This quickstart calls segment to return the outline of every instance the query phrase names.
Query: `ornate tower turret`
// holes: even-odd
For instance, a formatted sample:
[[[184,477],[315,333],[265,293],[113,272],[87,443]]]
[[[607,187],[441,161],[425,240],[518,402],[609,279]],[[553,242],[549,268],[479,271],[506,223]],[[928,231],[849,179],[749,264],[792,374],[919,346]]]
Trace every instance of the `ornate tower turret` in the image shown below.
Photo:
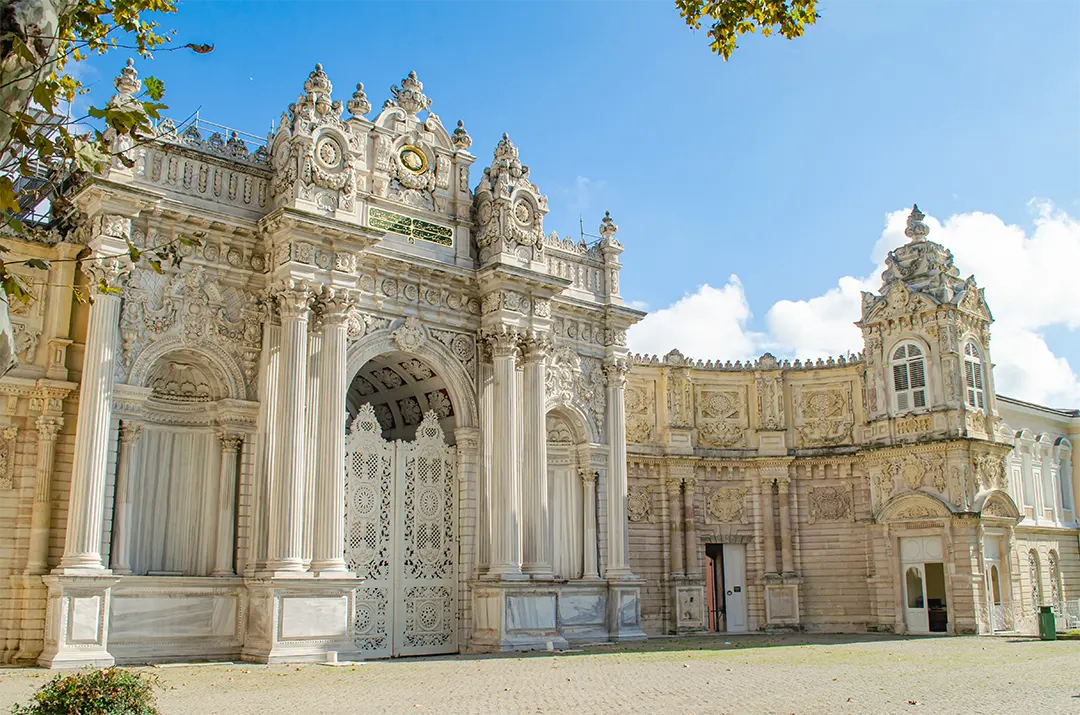
[[[356,166],[362,166],[365,158],[366,136],[351,122],[341,120],[343,103],[332,99],[332,84],[318,63],[304,84],[304,93],[282,115],[278,127],[271,140],[272,167],[274,172],[271,191],[275,206],[319,211],[344,220],[356,220],[355,200],[357,189]],[[355,96],[349,107],[354,114],[364,108]]]
[[[502,263],[525,266],[543,261],[543,217],[548,211],[547,199],[529,179],[529,168],[519,160],[517,147],[511,142],[506,133],[495,147],[492,165],[486,169],[474,197],[474,218],[476,225],[476,239],[481,266]]]
[[[915,205],[907,219],[906,236],[911,240],[888,254],[879,294],[863,292],[862,318],[857,324],[863,331],[866,356],[864,379],[866,408],[870,419],[873,440],[901,441],[930,434],[952,437],[992,438],[997,417],[989,348],[989,325],[993,320],[982,291],[973,278],[961,279],[950,251],[927,238],[930,231],[923,214]]]

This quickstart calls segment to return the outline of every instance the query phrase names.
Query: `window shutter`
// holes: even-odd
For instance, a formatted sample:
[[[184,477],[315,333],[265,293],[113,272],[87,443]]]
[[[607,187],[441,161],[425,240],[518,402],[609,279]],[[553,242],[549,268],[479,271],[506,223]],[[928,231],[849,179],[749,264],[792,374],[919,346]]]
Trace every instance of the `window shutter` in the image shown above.
[[[897,409],[900,411],[904,411],[908,409],[908,396],[907,392],[903,392],[897,391],[896,395]]]
[[[894,391],[898,393],[905,391],[909,388],[907,365],[901,364],[893,366],[894,384]]]
[[[921,389],[913,390],[912,392],[914,400],[914,407],[919,408],[925,407],[925,390]]]
[[[909,365],[911,388],[923,388],[926,386],[924,370],[924,362],[921,358],[910,362]]]

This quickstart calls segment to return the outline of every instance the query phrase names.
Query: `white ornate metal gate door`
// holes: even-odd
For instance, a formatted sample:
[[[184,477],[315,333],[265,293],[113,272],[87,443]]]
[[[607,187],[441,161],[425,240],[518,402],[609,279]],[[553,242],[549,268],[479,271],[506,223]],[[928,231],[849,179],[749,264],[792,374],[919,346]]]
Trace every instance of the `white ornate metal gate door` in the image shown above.
[[[418,428],[415,442],[397,442],[398,488],[395,552],[396,576],[399,608],[395,609],[395,655],[414,655],[457,652],[456,589],[455,448],[447,446],[435,413],[429,410]]]
[[[435,413],[429,412],[419,426],[415,442],[385,442],[372,406],[363,404],[346,439],[346,558],[350,569],[366,580],[357,590],[354,638],[357,649],[368,658],[457,652],[456,593],[456,509],[455,448],[447,446]]]

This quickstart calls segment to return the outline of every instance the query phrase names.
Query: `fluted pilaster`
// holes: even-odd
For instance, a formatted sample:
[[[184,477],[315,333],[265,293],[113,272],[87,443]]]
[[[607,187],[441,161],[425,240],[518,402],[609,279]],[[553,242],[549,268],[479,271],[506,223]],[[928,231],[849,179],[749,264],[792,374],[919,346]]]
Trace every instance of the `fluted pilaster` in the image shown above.
[[[74,457],[65,540],[65,549],[59,569],[81,571],[104,571],[101,554],[105,499],[106,469],[110,447],[110,434],[116,353],[121,303],[120,295],[110,290],[96,293],[89,311],[80,390]],[[94,285],[110,284],[118,277],[124,266],[117,261],[101,260],[86,268]]]
[[[31,515],[30,540],[25,573],[35,575],[44,574],[47,570],[49,535],[51,527],[51,483],[54,466],[56,440],[64,421],[61,416],[41,415],[36,422],[38,434],[34,497]]]
[[[782,573],[787,574],[794,573],[793,548],[791,534],[790,499],[790,479],[778,479],[780,531],[781,545],[781,563]]]
[[[304,419],[308,356],[308,320],[313,293],[305,285],[294,283],[280,289],[276,295],[281,322],[280,376],[277,418],[276,456],[271,491],[270,545],[267,566],[271,571],[296,572],[304,571],[303,548],[304,477],[306,436]]]
[[[340,577],[349,573],[344,559],[345,539],[344,521],[345,485],[345,435],[347,378],[346,374],[347,322],[353,299],[350,293],[332,290],[323,295],[322,314],[321,349],[318,363],[322,395],[319,406],[318,423],[319,443],[316,474],[315,539],[311,570]]]
[[[221,450],[219,482],[218,517],[215,556],[215,564],[212,575],[217,576],[230,576],[235,574],[234,558],[235,550],[235,517],[238,452],[243,441],[242,435],[230,433],[223,430],[219,435]]]
[[[669,513],[670,545],[671,575],[685,575],[683,560],[684,556],[682,518],[682,479],[672,478],[667,480],[666,485]]]
[[[518,468],[515,382],[516,360],[519,339],[516,330],[509,328],[502,327],[485,331],[485,337],[491,349],[493,368],[493,428],[491,486],[492,540],[490,552],[491,560],[487,576],[493,579],[521,578],[521,538],[522,526],[520,508],[520,473]]]
[[[524,467],[522,478],[524,537],[523,571],[538,579],[553,579],[553,538],[549,505],[545,395],[546,385],[546,360],[552,347],[546,336],[534,336],[525,342],[524,391]]]
[[[761,479],[758,483],[759,504],[762,515],[763,542],[765,573],[772,574],[777,573],[775,538],[775,528],[773,508],[773,497],[772,493],[773,479]]]
[[[684,480],[684,488],[683,492],[684,504],[685,557],[685,568],[687,576],[699,576],[698,561],[698,547],[694,503],[695,482],[693,478]]]
[[[605,364],[604,369],[607,379],[607,401],[608,409],[607,432],[609,451],[607,484],[608,488],[608,561],[605,577],[610,578],[629,578],[633,576],[628,563],[627,461],[624,398],[626,377],[629,367],[625,360],[611,360]]]
[[[597,519],[597,496],[596,487],[598,474],[594,471],[584,469],[579,471],[583,486],[583,550],[583,570],[582,577],[586,579],[599,579],[598,565]]]
[[[141,435],[142,425],[125,419],[120,425],[117,470],[114,504],[113,533],[111,556],[111,567],[114,572],[120,574],[131,574],[131,535],[133,516],[133,488],[131,472],[131,455],[135,444]]]

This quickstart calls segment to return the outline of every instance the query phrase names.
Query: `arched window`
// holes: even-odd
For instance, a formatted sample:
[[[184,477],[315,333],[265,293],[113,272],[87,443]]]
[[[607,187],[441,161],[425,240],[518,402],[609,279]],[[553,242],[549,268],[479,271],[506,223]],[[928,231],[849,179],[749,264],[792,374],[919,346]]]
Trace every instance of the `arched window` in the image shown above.
[[[966,396],[968,407],[981,410],[985,409],[985,397],[983,373],[983,364],[979,348],[972,342],[967,342],[964,349],[964,366],[966,385]]]
[[[893,385],[896,411],[905,411],[927,407],[926,392],[926,375],[923,351],[919,346],[913,343],[903,343],[894,350],[892,357]]]
[[[1050,601],[1056,612],[1060,609],[1064,599],[1062,591],[1061,575],[1057,552],[1054,550],[1050,550],[1048,558],[1048,562],[1050,582]]]
[[[1042,602],[1040,572],[1038,554],[1033,548],[1028,554],[1029,578],[1031,585],[1031,602],[1034,613],[1038,613]]]

